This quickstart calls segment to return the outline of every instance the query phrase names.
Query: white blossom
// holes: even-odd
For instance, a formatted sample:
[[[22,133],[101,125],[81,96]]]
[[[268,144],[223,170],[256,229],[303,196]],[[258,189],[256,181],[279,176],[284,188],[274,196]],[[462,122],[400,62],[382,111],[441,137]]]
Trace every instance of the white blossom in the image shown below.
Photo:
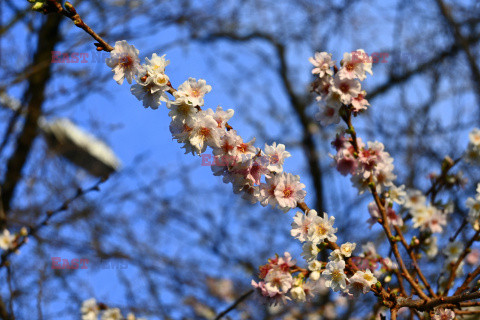
[[[194,106],[183,101],[168,101],[167,106],[170,110],[168,114],[171,117],[173,121],[178,121],[182,123],[191,123],[198,112],[198,111]]]
[[[355,243],[347,242],[340,246],[340,250],[341,254],[345,257],[351,257],[351,255],[355,249],[356,248],[356,244]]]
[[[217,126],[217,122],[209,115],[204,112],[200,111],[195,118],[195,119],[191,124],[192,129],[189,136],[189,140],[198,155],[205,152],[207,146],[214,148],[220,147],[220,134],[219,130]]]
[[[361,85],[359,81],[351,79],[346,78],[342,79],[338,76],[335,76],[333,84],[332,91],[336,92],[340,97],[341,102],[347,105],[349,105],[354,97],[357,97],[361,92]]]
[[[309,230],[317,215],[316,210],[310,210],[305,214],[299,210],[294,217],[294,221],[292,224],[291,235],[297,239],[302,242],[307,241]]]
[[[210,108],[206,110],[207,114],[211,115],[217,123],[218,124],[218,128],[223,129],[225,129],[225,126],[228,121],[229,120],[233,117],[234,113],[234,109],[229,109],[225,111],[224,111],[222,107],[218,106],[215,112],[211,109]]]
[[[198,81],[194,78],[189,78],[188,80],[181,84],[178,88],[176,92],[174,92],[174,96],[177,100],[179,99],[184,100],[189,103],[195,106],[203,106],[204,102],[204,98],[205,94],[211,91],[211,86],[206,84],[206,81],[203,79],[199,79]]]
[[[265,149],[264,149],[266,161],[268,165],[267,166],[268,169],[273,172],[279,173],[283,171],[283,165],[285,159],[291,156],[289,152],[285,150],[285,144],[276,144],[276,142],[273,142],[272,146],[265,144]]]
[[[14,241],[16,237],[13,235],[11,235],[8,229],[4,229],[2,235],[0,235],[0,247],[2,250],[6,250],[13,249],[14,247]]]
[[[91,297],[91,299],[86,300],[82,303],[81,312],[82,316],[82,320],[98,320],[99,308],[95,299]]]
[[[475,230],[480,230],[480,198],[478,192],[476,198],[468,197],[466,201],[466,206],[469,210],[468,215],[468,222],[472,225]]]
[[[120,309],[116,308],[110,308],[103,312],[101,319],[102,320],[123,320],[123,317],[120,311]]]
[[[371,58],[366,54],[364,50],[360,49],[351,53],[344,53],[343,58],[340,63],[342,67],[338,72],[338,76],[342,79],[353,79],[357,78],[362,82],[366,77],[366,71],[372,75],[372,63]]]
[[[334,65],[335,63],[336,62],[331,60],[332,53],[322,52],[316,52],[314,58],[310,57],[309,60],[315,68],[312,70],[312,74],[318,74],[320,78],[324,77],[326,75],[333,75],[333,70],[331,69]]]
[[[436,308],[435,311],[435,313],[432,319],[433,320],[454,320],[455,318],[455,313],[451,310],[450,309]]]
[[[447,257],[449,262],[455,261],[459,258],[462,253],[464,249],[464,245],[463,243],[459,241],[454,241],[456,242],[450,242],[446,247],[444,251],[444,253]]]
[[[335,219],[333,216],[329,217],[327,213],[324,213],[324,217],[316,216],[309,230],[308,239],[310,241],[318,244],[322,242],[326,239],[332,242],[336,242],[337,238],[334,232],[337,232],[337,228],[334,228],[333,226]]]
[[[280,206],[287,209],[296,207],[298,202],[302,202],[306,194],[306,190],[302,190],[306,187],[303,183],[300,183],[300,177],[297,175],[293,175],[290,173],[282,173],[280,180],[277,186],[276,186],[274,194]]]
[[[307,262],[309,262],[315,260],[316,260],[317,256],[320,251],[316,243],[315,245],[313,242],[308,241],[304,243],[302,247],[303,250],[302,255]]]
[[[322,277],[325,278],[325,286],[330,287],[333,291],[346,290],[346,276],[344,272],[345,264],[345,260],[341,260],[337,261],[331,261],[327,263],[326,268],[322,273]]]
[[[371,290],[371,286],[370,284],[364,276],[366,274],[362,271],[357,271],[353,276],[348,279],[349,284],[348,285],[348,293],[354,296],[354,297],[358,297],[361,293],[365,294]]]
[[[130,45],[124,40],[116,42],[114,48],[110,53],[111,57],[106,59],[106,63],[112,70],[115,74],[113,78],[117,83],[121,85],[125,78],[130,85],[134,77],[143,71],[140,61],[138,56],[139,52],[133,45]]]

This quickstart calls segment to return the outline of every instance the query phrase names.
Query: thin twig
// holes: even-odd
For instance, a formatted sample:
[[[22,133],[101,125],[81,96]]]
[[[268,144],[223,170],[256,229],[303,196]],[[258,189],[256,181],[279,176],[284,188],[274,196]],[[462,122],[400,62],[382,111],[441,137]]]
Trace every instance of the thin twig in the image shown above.
[[[0,268],[1,268],[8,264],[8,259],[11,254],[17,251],[25,244],[26,244],[30,235],[34,235],[41,229],[48,224],[51,218],[55,215],[59,213],[68,209],[70,204],[77,199],[93,191],[99,191],[99,186],[106,181],[106,178],[101,178],[96,184],[91,187],[87,189],[78,189],[76,194],[72,198],[68,199],[60,206],[55,210],[51,211],[47,211],[46,215],[41,222],[34,226],[29,227],[27,235],[22,237],[21,241],[16,240],[16,244],[14,247],[7,250],[1,255]]]
[[[215,320],[219,320],[220,319],[228,313],[233,310],[244,300],[254,292],[254,289],[251,289],[238,298],[235,302],[226,309],[218,314],[215,318]]]

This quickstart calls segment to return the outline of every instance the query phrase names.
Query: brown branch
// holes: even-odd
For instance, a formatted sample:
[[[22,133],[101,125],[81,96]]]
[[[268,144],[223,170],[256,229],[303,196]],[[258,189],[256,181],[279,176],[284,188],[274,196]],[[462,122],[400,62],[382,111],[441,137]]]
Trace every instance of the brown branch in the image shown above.
[[[446,297],[440,297],[426,301],[422,299],[416,300],[405,298],[399,297],[397,300],[399,307],[407,307],[416,309],[420,311],[424,311],[431,310],[436,307],[445,305],[450,304],[454,305],[464,301],[478,299],[480,298],[480,291],[476,291],[476,292],[457,295]]]
[[[381,202],[380,198],[377,192],[374,184],[370,183],[370,190],[374,198],[376,204],[382,216],[381,223],[390,244],[395,257],[402,271],[402,274],[414,289],[419,296],[423,299],[428,301],[430,299],[423,291],[418,284],[413,278],[409,272],[400,254],[398,247],[396,238],[393,235],[391,231],[388,223],[388,219],[385,208]]]
[[[3,320],[8,320],[12,319],[9,314],[7,310],[7,308],[2,298],[0,298],[0,318]]]
[[[382,226],[387,237],[395,257],[402,271],[402,274],[414,289],[421,298],[427,300],[431,300],[423,291],[418,284],[413,278],[406,267],[404,262],[400,254],[397,243],[396,239],[393,235],[391,231],[389,226],[388,221],[386,210],[377,192],[376,187],[371,176],[370,175],[369,181],[369,185],[370,191],[378,208],[380,212],[382,217],[379,222]],[[351,137],[351,142],[356,154],[359,154],[360,151],[357,142],[356,132],[352,124],[351,117],[351,111],[343,108],[345,113],[342,117],[347,125],[347,133],[349,133]]]
[[[99,51],[103,50],[109,52],[113,50],[113,48],[87,25],[76,11],[73,5],[69,1],[65,2],[65,8],[62,7],[61,3],[57,0],[48,0],[42,11],[46,14],[53,13],[57,13],[66,17],[72,20],[75,25],[83,30],[99,43],[94,43]]]
[[[446,295],[453,284],[456,274],[456,272],[461,263],[467,255],[472,244],[480,239],[480,230],[474,234],[474,235],[467,243],[462,253],[455,263],[452,267],[448,281],[445,288],[444,295]]]
[[[403,277],[402,277],[400,272],[397,267],[396,269],[395,267],[394,272],[396,276],[398,281],[399,287],[401,293],[404,297],[408,297],[409,296],[406,291],[403,280]]]
[[[397,234],[400,238],[401,242],[409,255],[415,270],[423,283],[429,292],[432,296],[433,297],[437,297],[436,293],[433,290],[430,284],[424,275],[419,266],[416,258],[415,253],[412,249],[412,247],[408,245],[401,230],[398,226],[394,226],[395,230]]]

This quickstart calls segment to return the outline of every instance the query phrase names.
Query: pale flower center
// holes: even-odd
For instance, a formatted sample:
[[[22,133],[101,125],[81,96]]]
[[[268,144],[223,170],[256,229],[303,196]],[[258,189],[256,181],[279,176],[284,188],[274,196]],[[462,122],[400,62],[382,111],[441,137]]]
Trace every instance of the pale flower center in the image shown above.
[[[327,234],[328,230],[324,225],[325,224],[319,224],[317,227],[317,231],[320,235],[324,235]]]
[[[373,276],[369,274],[365,273],[367,274],[364,274],[363,278],[369,282],[373,280]]]
[[[191,93],[192,96],[195,97],[199,97],[201,94],[199,90],[197,89],[193,89]]]
[[[342,273],[341,271],[337,269],[332,272],[332,276],[333,280],[337,282],[341,280],[343,277],[342,278]]]
[[[157,84],[162,86],[167,84],[169,80],[169,77],[168,76],[164,74],[161,74],[156,77],[156,82]]]
[[[237,147],[237,150],[242,153],[245,153],[247,151],[248,145],[244,143],[243,143]]]

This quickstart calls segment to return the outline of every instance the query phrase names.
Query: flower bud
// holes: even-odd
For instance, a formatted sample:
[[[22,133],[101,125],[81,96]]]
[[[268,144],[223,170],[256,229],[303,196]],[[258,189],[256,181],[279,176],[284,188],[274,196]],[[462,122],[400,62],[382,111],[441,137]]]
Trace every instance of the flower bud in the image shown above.
[[[320,276],[320,272],[318,271],[314,271],[312,272],[311,272],[309,277],[312,281],[316,281],[319,280]]]
[[[28,231],[26,227],[22,227],[20,231],[20,235],[24,237],[28,235]]]
[[[297,301],[304,301],[306,300],[306,296],[305,292],[303,288],[299,286],[292,288],[290,291],[292,298]]]
[[[33,4],[35,5],[32,6],[32,10],[37,11],[43,11],[43,9],[45,5],[45,3],[39,1]]]

